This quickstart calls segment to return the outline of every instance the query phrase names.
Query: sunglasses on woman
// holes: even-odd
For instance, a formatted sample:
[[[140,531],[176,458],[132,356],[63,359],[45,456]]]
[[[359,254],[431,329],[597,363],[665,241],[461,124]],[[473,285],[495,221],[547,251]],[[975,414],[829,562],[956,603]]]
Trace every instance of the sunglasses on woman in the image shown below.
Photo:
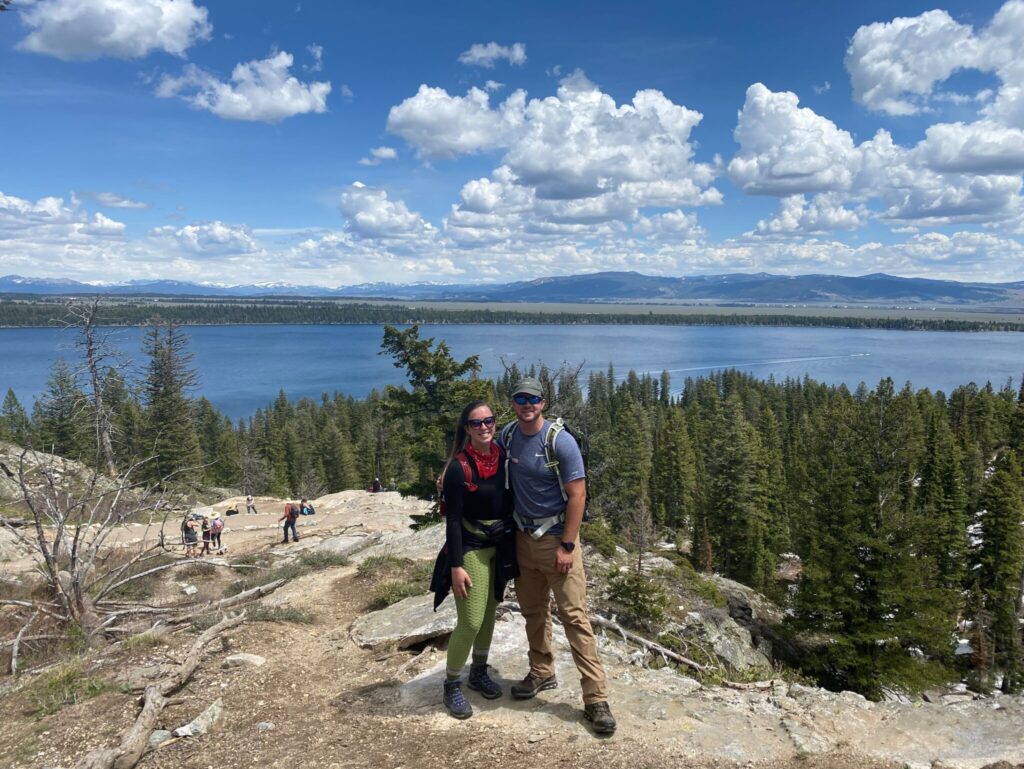
[[[543,400],[543,396],[522,394],[521,393],[513,396],[514,403],[521,406],[526,404],[537,405]]]
[[[493,415],[482,419],[468,419],[467,424],[474,429],[478,429],[484,426],[491,427],[495,425],[496,419]]]

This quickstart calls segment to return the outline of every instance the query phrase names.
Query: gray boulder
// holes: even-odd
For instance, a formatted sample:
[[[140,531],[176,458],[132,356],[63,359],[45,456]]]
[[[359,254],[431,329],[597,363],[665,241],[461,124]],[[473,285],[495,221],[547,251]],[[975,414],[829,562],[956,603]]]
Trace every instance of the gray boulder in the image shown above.
[[[772,664],[768,657],[754,646],[750,632],[735,621],[722,610],[710,609],[705,611],[688,613],[684,621],[677,631],[681,636],[698,644],[710,651],[724,664],[734,671],[743,672],[760,669],[769,670]]]
[[[355,620],[350,631],[351,638],[359,646],[366,648],[396,645],[398,649],[404,649],[424,641],[451,633],[454,629],[457,619],[454,600],[446,600],[435,613],[433,609],[433,593],[405,599],[382,610],[363,615]]]

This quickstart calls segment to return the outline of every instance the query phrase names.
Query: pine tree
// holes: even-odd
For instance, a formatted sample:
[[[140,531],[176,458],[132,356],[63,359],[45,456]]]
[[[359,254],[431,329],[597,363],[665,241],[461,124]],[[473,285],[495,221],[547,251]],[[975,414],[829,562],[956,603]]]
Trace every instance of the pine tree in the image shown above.
[[[718,554],[717,561],[724,574],[762,591],[770,584],[774,571],[774,555],[771,551],[765,497],[760,468],[762,448],[759,436],[744,416],[742,403],[736,393],[728,398],[717,427],[712,456],[709,465],[709,490],[708,523],[710,539]]]
[[[696,506],[696,471],[694,455],[682,409],[670,407],[655,434],[651,484],[651,503],[654,510],[659,511],[655,518],[656,523],[674,530],[689,530],[693,525]]]
[[[403,331],[389,325],[384,329],[381,353],[393,356],[395,367],[404,369],[412,389],[387,386],[384,407],[385,419],[409,418],[413,431],[412,454],[417,466],[417,476],[413,486],[413,492],[427,498],[436,492],[435,481],[454,439],[458,415],[466,404],[475,400],[493,400],[495,396],[489,383],[476,377],[480,367],[478,356],[473,356],[457,362],[451,355],[447,342],[420,338],[418,324]]]
[[[0,439],[12,442],[23,447],[29,446],[31,439],[31,426],[28,416],[13,390],[9,388],[0,407]]]
[[[192,356],[187,351],[188,340],[182,331],[172,324],[158,324],[151,327],[144,339],[144,348],[149,358],[144,386],[146,428],[145,433],[146,452],[153,458],[144,467],[149,480],[162,483],[170,479],[181,483],[198,479],[201,456],[192,407],[187,393],[196,383],[197,375],[190,365]]]
[[[1003,690],[1014,693],[1024,687],[1024,662],[1018,613],[1018,604],[1024,561],[1024,498],[1021,488],[1021,467],[1013,451],[1007,451],[998,459],[986,484],[982,500],[984,509],[981,519],[981,545],[978,555],[980,592],[984,601],[984,607],[991,618],[991,634],[994,662],[1004,673]]]
[[[89,453],[90,422],[86,397],[78,388],[70,368],[63,359],[59,359],[52,365],[45,395],[34,405],[32,421],[37,433],[36,445],[48,452],[74,459],[81,459]]]

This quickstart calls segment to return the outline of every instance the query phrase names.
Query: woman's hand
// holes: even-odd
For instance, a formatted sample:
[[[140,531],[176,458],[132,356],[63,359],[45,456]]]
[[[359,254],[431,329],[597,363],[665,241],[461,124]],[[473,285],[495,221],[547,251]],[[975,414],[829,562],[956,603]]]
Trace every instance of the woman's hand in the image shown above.
[[[452,591],[455,597],[462,599],[466,598],[469,590],[472,586],[472,582],[466,570],[462,567],[454,567],[451,569],[452,575]]]

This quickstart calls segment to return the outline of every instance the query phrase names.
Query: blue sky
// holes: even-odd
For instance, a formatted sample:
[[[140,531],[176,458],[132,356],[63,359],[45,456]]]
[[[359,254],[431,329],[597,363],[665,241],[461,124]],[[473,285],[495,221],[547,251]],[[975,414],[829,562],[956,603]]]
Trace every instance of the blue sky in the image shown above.
[[[902,275],[989,281],[1024,280],[1024,1],[931,4],[915,2],[643,3],[448,3],[204,2],[200,0],[16,0],[0,18],[0,107],[5,140],[0,170],[0,273],[100,281],[167,278],[216,283],[281,282],[335,286],[374,281],[493,281],[622,269],[667,275],[749,272],[862,274],[883,271]]]

